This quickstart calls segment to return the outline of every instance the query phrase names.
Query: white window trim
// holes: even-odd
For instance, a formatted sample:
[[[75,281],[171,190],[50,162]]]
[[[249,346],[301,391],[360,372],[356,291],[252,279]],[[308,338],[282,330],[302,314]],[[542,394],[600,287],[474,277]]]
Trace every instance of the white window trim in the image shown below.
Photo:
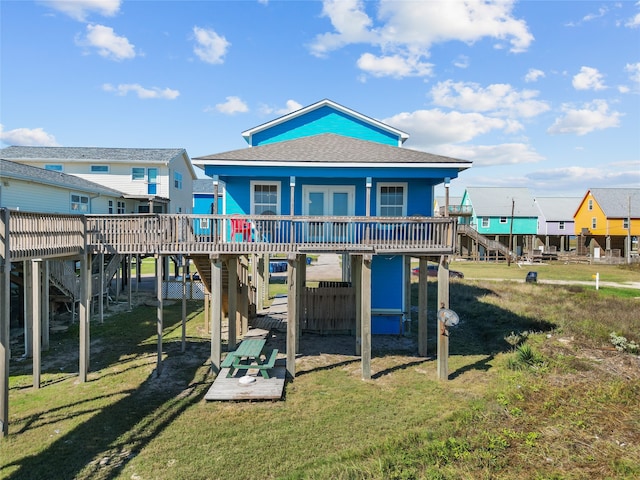
[[[596,229],[597,227],[597,219],[596,217],[592,217],[591,226],[592,224],[592,229]]]
[[[282,190],[280,181],[269,181],[251,180],[250,183],[250,214],[253,215],[255,214],[255,207],[254,198],[255,186],[260,185],[268,185],[270,186],[275,185],[277,189],[276,194],[276,215],[281,215],[281,200]]]
[[[559,221],[558,229],[561,230],[565,230],[565,222],[563,221]]]
[[[499,220],[499,223],[502,224],[507,224],[508,222],[508,220],[506,216],[501,216]]]
[[[481,228],[489,228],[490,226],[490,218],[488,217],[481,217],[480,222]]]
[[[381,206],[381,191],[382,187],[403,187],[403,196],[402,215],[403,217],[407,216],[407,210],[408,188],[408,182],[378,182],[376,185],[376,216],[381,216],[380,212]]]
[[[70,202],[70,211],[73,213],[90,213],[91,209],[91,201],[89,196],[77,193],[71,193],[69,198]],[[72,201],[74,196],[79,197],[77,202]],[[73,207],[74,204],[78,204],[79,208],[74,210]],[[80,207],[83,205],[86,205],[86,210],[84,210]],[[82,202],[83,197],[88,200],[86,202]]]

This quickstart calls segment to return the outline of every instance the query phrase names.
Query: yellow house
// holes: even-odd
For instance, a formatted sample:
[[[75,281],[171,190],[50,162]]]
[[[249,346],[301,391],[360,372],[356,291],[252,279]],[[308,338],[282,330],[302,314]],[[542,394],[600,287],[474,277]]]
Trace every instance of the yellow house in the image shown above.
[[[598,246],[606,250],[619,249],[626,255],[629,242],[632,253],[638,249],[638,236],[640,236],[640,189],[618,188],[595,188],[588,191],[580,203],[574,216],[575,234],[594,239]]]

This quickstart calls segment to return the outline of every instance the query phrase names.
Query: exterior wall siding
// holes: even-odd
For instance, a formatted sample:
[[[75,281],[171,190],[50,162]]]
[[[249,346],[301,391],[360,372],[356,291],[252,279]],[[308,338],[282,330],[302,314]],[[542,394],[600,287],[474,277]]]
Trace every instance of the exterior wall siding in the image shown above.
[[[71,210],[71,193],[89,197],[90,210],[85,213],[102,214],[108,214],[108,201],[112,199],[115,210],[118,201],[124,201],[118,197],[100,196],[96,197],[90,193],[36,183],[10,179],[7,186],[1,186],[0,201],[2,207],[24,211],[34,212],[64,214],[83,213]]]
[[[177,157],[171,162],[167,172],[168,192],[167,196],[171,199],[170,206],[171,213],[192,213],[192,202],[193,180],[191,174],[183,157]],[[175,171],[182,175],[182,189],[175,188],[174,175]]]
[[[535,235],[537,232],[537,217],[517,217],[513,219],[513,228],[511,231],[511,219],[507,218],[507,223],[500,223],[500,217],[489,217],[489,227],[482,227],[482,217],[474,217],[476,220],[476,228],[479,233],[486,235],[507,235],[511,232],[514,235]]]
[[[560,222],[556,221],[546,222],[546,229],[542,229],[542,234],[551,235],[574,235],[574,222],[564,221],[564,229],[560,229]]]
[[[588,229],[592,235],[606,235],[606,216],[590,193],[583,200],[578,209],[574,217],[575,224],[574,229],[576,235],[580,235],[583,228]],[[596,223],[597,227],[594,231],[592,227],[592,219],[596,217]],[[589,200],[592,200],[592,210],[588,209]]]
[[[394,146],[399,146],[399,137],[353,117],[349,116],[330,107],[326,106],[312,111],[266,130],[254,134],[251,141],[253,146],[261,145],[325,133],[333,133]]]

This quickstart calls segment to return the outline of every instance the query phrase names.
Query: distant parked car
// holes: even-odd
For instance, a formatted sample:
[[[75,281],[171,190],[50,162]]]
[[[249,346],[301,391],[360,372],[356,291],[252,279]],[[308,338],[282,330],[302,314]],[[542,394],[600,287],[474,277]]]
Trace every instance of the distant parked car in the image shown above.
[[[438,265],[432,264],[428,264],[427,269],[427,276],[432,277],[437,277],[438,271]],[[464,278],[464,274],[462,272],[449,269],[449,278],[457,278],[461,279]],[[416,276],[420,275],[419,274],[419,267],[412,268],[412,274]]]

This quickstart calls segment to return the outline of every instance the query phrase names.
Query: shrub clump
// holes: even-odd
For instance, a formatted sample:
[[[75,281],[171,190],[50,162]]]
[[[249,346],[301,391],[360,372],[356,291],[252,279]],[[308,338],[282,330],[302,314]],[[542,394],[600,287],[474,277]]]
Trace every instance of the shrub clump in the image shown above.
[[[640,353],[640,346],[633,340],[629,341],[625,336],[619,335],[615,332],[610,332],[609,337],[611,342],[616,349],[621,352],[625,352],[633,354],[637,354]]]

